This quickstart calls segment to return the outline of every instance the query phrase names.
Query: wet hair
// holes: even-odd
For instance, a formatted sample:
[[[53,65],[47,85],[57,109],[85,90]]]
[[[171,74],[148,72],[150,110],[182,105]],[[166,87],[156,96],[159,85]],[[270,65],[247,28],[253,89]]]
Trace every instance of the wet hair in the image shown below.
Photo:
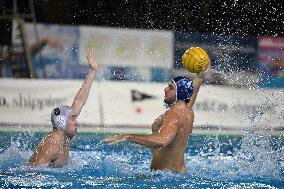
[[[71,107],[67,106],[60,106],[55,108],[54,108],[51,114],[51,121],[54,128],[58,128],[62,130],[62,131],[66,131],[67,124],[67,120],[69,115],[71,111]]]

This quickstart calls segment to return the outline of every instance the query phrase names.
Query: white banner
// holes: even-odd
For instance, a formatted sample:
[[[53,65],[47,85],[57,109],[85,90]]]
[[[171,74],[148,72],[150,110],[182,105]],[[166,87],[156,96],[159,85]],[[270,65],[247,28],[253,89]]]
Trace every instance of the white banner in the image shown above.
[[[251,127],[256,127],[260,129],[269,128],[279,128],[283,126],[284,122],[284,102],[280,100],[284,98],[284,90],[259,90],[255,89],[247,90],[233,88],[229,88],[213,86],[202,86],[198,95],[197,100],[193,108],[195,113],[194,127],[216,128],[239,129]],[[128,125],[133,127],[138,126],[143,126],[150,127],[155,118],[166,110],[163,105],[164,89],[167,85],[166,83],[154,84],[138,83],[104,82],[103,86],[101,90],[103,98],[103,104],[105,125]],[[135,94],[137,95],[135,100],[132,99]]]
[[[86,63],[86,60],[84,56],[87,48],[91,46],[95,49],[96,58],[100,65],[122,66],[145,67],[156,67],[171,68],[173,60],[173,33],[165,31],[141,30],[133,30],[110,28],[94,27],[80,26],[80,53],[79,63]]]
[[[250,88],[252,89],[241,89],[220,87],[202,86],[195,105],[194,104],[195,118],[195,125],[206,126],[226,127],[232,129],[238,129],[250,127],[256,127],[260,129],[275,127],[273,128],[283,127],[284,121],[284,101],[283,103],[284,95],[283,90],[269,90]]]
[[[165,111],[165,107],[163,105],[163,99],[164,93],[163,88],[166,84],[157,84],[125,82],[103,82],[101,86],[100,91],[102,93],[103,105],[104,124],[111,126],[126,126],[139,127],[143,126],[150,127],[155,118],[156,118],[160,115]]]
[[[281,128],[284,124],[284,90],[260,90],[254,89],[248,90],[210,86],[202,86],[199,93],[197,100],[194,106],[195,116],[194,127],[201,127],[233,129],[238,129],[252,127],[261,128]],[[88,100],[79,117],[79,123],[90,126],[89,128],[100,126],[107,128],[117,128],[122,127],[127,129],[140,128],[149,129],[154,119],[166,110],[163,105],[164,89],[168,83],[155,84],[151,83],[117,82],[103,81],[93,83]],[[83,81],[78,81],[42,80],[0,79],[0,124],[46,125],[50,125],[50,114],[53,108],[59,105],[71,105],[72,101],[80,87]]]
[[[13,79],[0,79],[0,124],[10,124],[37,125],[51,125],[50,118],[51,111],[56,107],[60,105],[66,105],[71,106],[74,98],[81,86],[83,81],[53,80],[36,80],[26,79],[28,80],[20,79],[15,80]],[[99,107],[97,97],[97,90],[93,90],[90,94],[87,102],[78,119],[81,124],[100,124]]]

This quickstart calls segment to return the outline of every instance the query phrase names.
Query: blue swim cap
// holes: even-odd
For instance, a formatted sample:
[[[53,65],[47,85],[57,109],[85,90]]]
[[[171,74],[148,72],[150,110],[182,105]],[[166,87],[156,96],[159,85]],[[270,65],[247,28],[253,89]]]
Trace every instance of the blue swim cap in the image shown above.
[[[51,114],[51,120],[53,127],[61,129],[62,131],[66,131],[67,124],[67,120],[69,115],[71,111],[71,107],[67,106],[62,106],[58,107],[54,109],[53,110]]]
[[[189,78],[182,76],[178,76],[174,78],[173,77],[172,81],[176,86],[176,101],[181,100],[186,102],[187,104],[189,101],[189,100],[192,95],[194,91],[193,83]]]

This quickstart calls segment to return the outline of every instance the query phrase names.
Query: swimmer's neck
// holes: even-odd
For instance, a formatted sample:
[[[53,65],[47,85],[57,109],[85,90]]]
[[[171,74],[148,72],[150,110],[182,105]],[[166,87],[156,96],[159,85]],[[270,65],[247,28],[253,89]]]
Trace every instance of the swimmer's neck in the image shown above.
[[[167,104],[167,107],[170,108],[177,103],[181,102],[187,104],[184,100],[176,100],[176,101],[170,104]]]
[[[58,128],[53,128],[53,132],[60,136],[61,136],[66,140],[71,140],[71,137],[68,137],[65,132],[65,131],[62,130]]]

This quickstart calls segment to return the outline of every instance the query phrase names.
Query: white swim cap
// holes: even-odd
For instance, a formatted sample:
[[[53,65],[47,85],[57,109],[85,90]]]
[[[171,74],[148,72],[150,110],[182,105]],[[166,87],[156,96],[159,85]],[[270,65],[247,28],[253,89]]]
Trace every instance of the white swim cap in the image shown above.
[[[61,129],[62,131],[66,131],[67,121],[69,114],[71,111],[71,107],[67,106],[61,106],[56,108],[52,111],[51,116],[51,120],[53,127]]]

